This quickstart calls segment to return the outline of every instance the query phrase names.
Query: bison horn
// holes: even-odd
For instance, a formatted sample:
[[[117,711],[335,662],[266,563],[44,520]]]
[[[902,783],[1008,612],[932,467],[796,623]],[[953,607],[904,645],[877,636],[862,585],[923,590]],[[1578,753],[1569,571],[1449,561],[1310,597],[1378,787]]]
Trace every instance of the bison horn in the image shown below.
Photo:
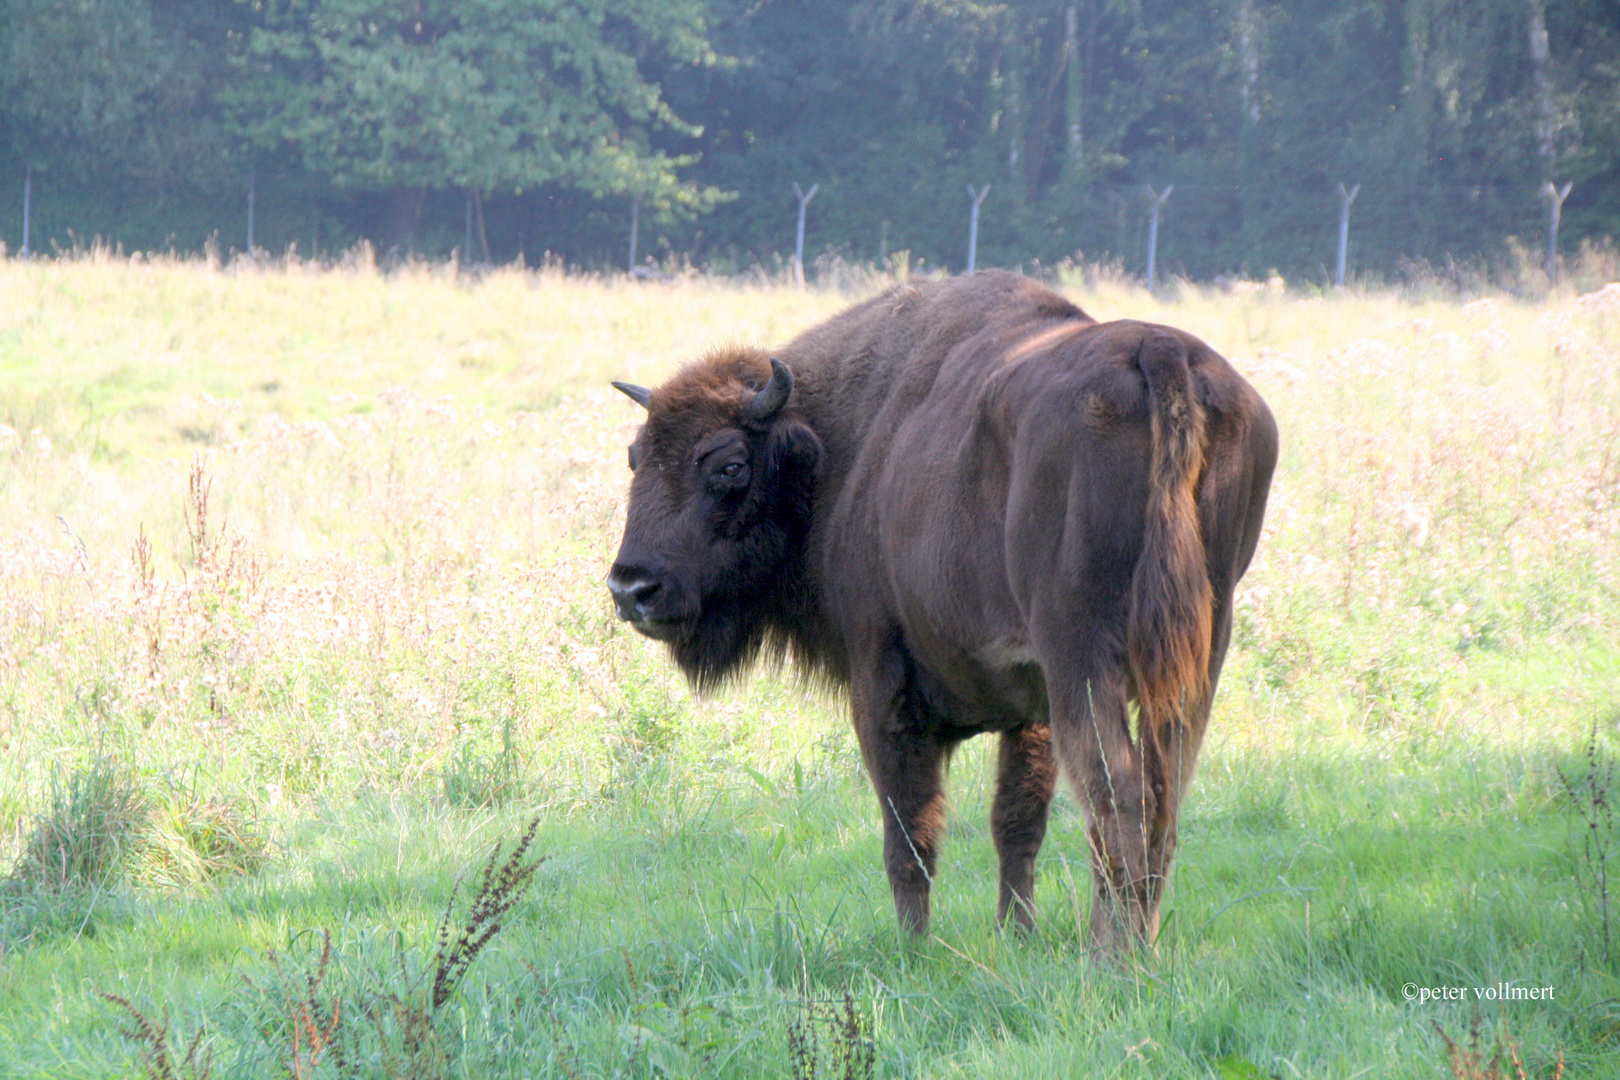
[[[745,418],[756,421],[768,420],[775,415],[785,406],[793,387],[793,377],[788,367],[773,356],[770,360],[773,371],[772,378],[765,388],[759,391],[752,400],[745,411]]]
[[[611,385],[645,409],[650,408],[650,389],[637,385],[614,381]]]

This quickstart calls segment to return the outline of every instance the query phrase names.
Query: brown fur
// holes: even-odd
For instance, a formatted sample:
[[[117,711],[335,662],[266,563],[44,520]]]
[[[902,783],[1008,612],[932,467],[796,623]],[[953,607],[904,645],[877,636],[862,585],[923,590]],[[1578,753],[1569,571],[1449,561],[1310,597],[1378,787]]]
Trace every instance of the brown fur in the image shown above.
[[[925,933],[945,811],[944,764],[955,744],[984,731],[1002,739],[991,826],[1001,863],[1000,916],[1031,925],[1034,866],[1060,767],[1088,813],[1096,893],[1091,932],[1105,947],[1153,936],[1175,845],[1179,805],[1190,779],[1231,629],[1231,591],[1254,553],[1276,451],[1275,426],[1262,400],[1214,351],[1183,332],[1137,323],[1096,324],[1066,300],[1020,277],[995,272],[894,290],[831,319],[776,352],[794,375],[793,394],[777,415],[751,421],[746,410],[772,374],[764,353],[723,348],[652,392],[647,423],[631,450],[634,474],[626,534],[610,578],[622,614],[662,641],[700,688],[741,671],[762,651],[791,651],[808,669],[845,686],[885,827],[885,861],[901,925]],[[1134,739],[1127,710],[1134,699],[1141,719]]]

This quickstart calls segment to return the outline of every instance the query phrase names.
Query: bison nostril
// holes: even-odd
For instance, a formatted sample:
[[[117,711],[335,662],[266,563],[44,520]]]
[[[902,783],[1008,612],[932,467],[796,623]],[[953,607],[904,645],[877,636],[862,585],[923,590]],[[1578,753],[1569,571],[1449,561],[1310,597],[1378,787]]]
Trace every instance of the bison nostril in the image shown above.
[[[655,580],[644,578],[636,578],[629,581],[624,581],[613,575],[607,583],[613,597],[620,617],[625,620],[636,621],[644,618],[643,607],[648,600],[659,591],[661,585]]]

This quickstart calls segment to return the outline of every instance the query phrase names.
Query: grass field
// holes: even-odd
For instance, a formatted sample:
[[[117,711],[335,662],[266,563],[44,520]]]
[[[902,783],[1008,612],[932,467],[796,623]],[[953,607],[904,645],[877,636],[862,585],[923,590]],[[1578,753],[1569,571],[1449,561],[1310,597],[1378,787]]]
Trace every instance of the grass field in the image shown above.
[[[453,268],[228,267],[90,256],[0,268],[0,834],[0,1075],[94,1077],[1438,1077],[1499,1075],[1620,1077],[1620,467],[1620,286],[1538,302],[1367,294],[1320,298],[1249,285],[1158,300],[1122,282],[1073,280],[1069,292],[1095,317],[1168,321],[1206,338],[1258,387],[1280,419],[1284,452],[1193,794],[1158,951],[1115,965],[1090,958],[1082,932],[1090,894],[1080,814],[1065,794],[1039,865],[1043,928],[1028,940],[996,929],[986,747],[970,744],[952,766],[953,813],[928,942],[899,941],[881,865],[879,819],[840,700],[766,672],[712,700],[694,700],[657,649],[616,626],[602,582],[618,537],[636,409],[606,386],[611,377],[651,383],[713,342],[777,343],[883,283],[876,274],[843,292],[687,280],[645,285],[509,270],[459,280]],[[467,907],[495,843],[504,842],[486,899],[513,904],[505,919]],[[537,822],[525,861],[504,862],[530,822]],[[1536,998],[1500,1001],[1499,983],[1538,991]]]

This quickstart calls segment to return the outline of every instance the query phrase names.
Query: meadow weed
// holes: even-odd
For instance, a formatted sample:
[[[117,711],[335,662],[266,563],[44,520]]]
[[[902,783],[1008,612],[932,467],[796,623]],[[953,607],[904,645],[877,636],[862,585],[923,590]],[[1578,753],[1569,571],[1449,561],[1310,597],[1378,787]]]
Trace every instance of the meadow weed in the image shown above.
[[[1562,1053],[1558,1053],[1555,1061],[1546,1063],[1533,1062],[1528,1073],[1526,1063],[1521,1059],[1519,1049],[1504,1023],[1493,1035],[1492,1043],[1488,1048],[1482,1047],[1482,1026],[1480,1014],[1477,1010],[1471,1016],[1467,1037],[1460,1043],[1451,1037],[1437,1020],[1433,1026],[1446,1047],[1448,1064],[1454,1080],[1528,1080],[1531,1075],[1538,1077],[1545,1076],[1550,1080],[1562,1080],[1565,1065]]]
[[[179,1055],[171,1044],[171,1024],[166,1014],[159,1019],[149,1017],[127,999],[115,994],[103,993],[104,1000],[119,1007],[128,1015],[132,1026],[121,1030],[121,1035],[139,1045],[139,1057],[146,1080],[209,1080],[213,1076],[211,1051],[204,1048],[205,1031],[200,1028]]]
[[[1571,776],[1560,766],[1557,771],[1558,778],[1577,817],[1580,840],[1577,879],[1583,888],[1583,905],[1589,910],[1590,932],[1599,964],[1607,967],[1611,964],[1612,950],[1616,947],[1611,894],[1613,868],[1611,864],[1620,852],[1620,830],[1617,826],[1615,803],[1620,794],[1616,781],[1615,762],[1606,745],[1600,741],[1598,726],[1594,720],[1584,751],[1584,767]]]
[[[802,1012],[790,1018],[786,1027],[791,1080],[869,1080],[874,1075],[876,1052],[868,1024],[858,1012],[852,995],[846,989],[839,1008],[812,1000],[802,1001]]]

